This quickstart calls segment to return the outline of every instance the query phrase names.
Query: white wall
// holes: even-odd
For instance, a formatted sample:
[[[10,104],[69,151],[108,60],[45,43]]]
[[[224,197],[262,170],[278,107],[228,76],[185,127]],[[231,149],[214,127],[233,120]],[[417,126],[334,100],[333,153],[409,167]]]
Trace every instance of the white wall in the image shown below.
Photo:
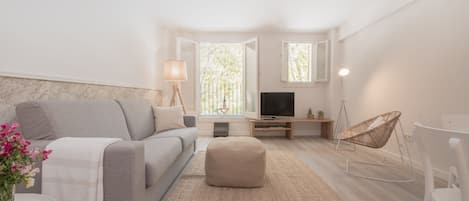
[[[44,0],[38,1],[17,0],[13,1],[0,1],[0,74],[7,75],[33,77],[124,86],[155,89],[161,87],[159,71],[159,57],[161,48],[159,42],[159,31],[154,23],[143,17],[137,17],[135,10],[132,6],[113,1],[72,1]]]
[[[323,110],[327,112],[326,103],[326,84],[315,84],[311,86],[304,87],[294,87],[285,83],[281,82],[281,70],[282,60],[281,56],[282,50],[282,41],[310,41],[323,40],[327,38],[327,34],[323,33],[210,33],[196,32],[168,31],[166,33],[169,41],[175,41],[175,37],[184,37],[199,41],[212,42],[241,42],[258,36],[259,44],[259,86],[261,92],[271,92],[275,91],[282,92],[295,92],[295,115],[298,117],[306,117],[308,108],[312,108],[313,111]],[[249,135],[247,120],[226,119],[234,124],[229,128],[233,135]],[[319,135],[319,126],[311,124],[298,124],[296,135]],[[212,122],[218,119],[202,118],[200,122],[200,128],[203,134],[210,135],[213,130],[213,126]],[[175,57],[175,48],[175,44],[169,44],[165,47],[168,49],[166,57]],[[165,85],[166,98],[165,104],[167,104],[171,94],[169,84]],[[186,85],[191,83],[182,83]]]
[[[416,1],[417,0],[382,0],[376,4],[366,4],[362,5],[359,12],[354,12],[345,22],[340,25],[340,29],[338,33],[339,40],[342,40],[346,38],[351,36],[356,33],[375,23],[379,23],[379,21],[397,12],[401,9],[407,6]]]
[[[438,127],[442,126],[441,120],[444,115],[469,113],[469,86],[468,82],[469,68],[469,14],[467,10],[469,6],[469,1],[463,0],[422,0],[414,3],[395,14],[369,27],[337,44],[336,67],[333,71],[333,79],[329,87],[331,110],[335,115],[339,107],[341,89],[337,75],[337,67],[340,63],[350,67],[351,71],[350,75],[344,79],[346,100],[352,122],[356,123],[368,118],[387,111],[397,110],[403,112],[402,121],[406,132],[411,132],[415,121]],[[392,143],[384,149],[397,153]]]

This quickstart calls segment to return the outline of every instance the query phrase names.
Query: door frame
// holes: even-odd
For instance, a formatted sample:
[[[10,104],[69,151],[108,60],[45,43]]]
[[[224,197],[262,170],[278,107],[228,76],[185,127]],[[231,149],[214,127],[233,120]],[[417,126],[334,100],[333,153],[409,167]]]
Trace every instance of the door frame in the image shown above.
[[[195,57],[194,72],[194,80],[192,84],[194,87],[194,93],[193,95],[195,100],[193,109],[194,108],[198,116],[198,114],[200,107],[200,85],[199,87],[200,79],[199,73],[200,67],[199,68],[200,62],[200,42],[192,39],[181,37],[176,37],[176,49],[175,47],[176,54],[176,58],[178,59],[182,59],[181,56],[181,46],[183,42],[191,43],[195,45],[195,52],[194,59]]]
[[[247,99],[246,92],[246,80],[247,82],[246,75],[246,51],[244,51],[244,76],[245,78],[243,83],[244,87],[244,109],[243,116],[246,118],[258,118],[260,115],[260,81],[259,56],[259,41],[258,36],[246,40],[241,43],[245,46],[243,47],[246,48],[246,45],[250,43],[254,43],[256,47],[256,65],[255,63],[256,75],[257,79],[256,80],[256,96],[255,111],[253,112],[246,112],[246,102],[247,104],[246,97]]]

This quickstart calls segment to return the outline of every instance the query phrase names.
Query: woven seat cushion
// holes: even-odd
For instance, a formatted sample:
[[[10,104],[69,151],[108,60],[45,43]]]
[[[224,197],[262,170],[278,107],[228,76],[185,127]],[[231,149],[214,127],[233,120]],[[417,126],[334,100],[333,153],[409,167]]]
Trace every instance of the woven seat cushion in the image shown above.
[[[251,188],[252,187],[263,187],[264,182],[266,163],[266,151],[262,143],[257,139],[250,137],[228,137],[226,138],[218,138],[212,141],[207,147],[205,164],[206,178],[207,184],[215,186]]]

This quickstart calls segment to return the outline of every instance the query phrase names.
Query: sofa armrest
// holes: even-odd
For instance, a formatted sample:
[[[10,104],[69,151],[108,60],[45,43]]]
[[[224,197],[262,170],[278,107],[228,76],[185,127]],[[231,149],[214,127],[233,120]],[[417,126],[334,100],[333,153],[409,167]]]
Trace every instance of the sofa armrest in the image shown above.
[[[137,141],[119,141],[108,146],[104,151],[103,171],[104,193],[104,201],[137,201],[144,200],[145,192],[145,167],[143,142]],[[40,173],[35,176],[35,184],[33,187],[26,189],[24,184],[16,185],[16,193],[42,193],[42,174]],[[54,140],[31,140],[31,147],[35,147],[45,149],[47,145]],[[42,162],[39,162],[35,165],[42,170]]]
[[[145,200],[145,173],[144,150],[144,146],[143,142],[137,141],[119,141],[107,147],[104,154],[103,170],[104,194],[104,201],[138,201]]]
[[[194,115],[184,115],[184,123],[186,127],[196,127],[196,116]]]
[[[105,149],[103,165],[104,201],[137,201],[144,200],[145,192],[145,174],[144,151],[143,142],[137,141],[120,141],[110,145]],[[41,184],[42,180],[42,174],[40,173],[35,176],[35,185],[27,190],[23,184],[17,185],[16,190],[17,193],[42,193],[42,188]],[[54,140],[31,140],[31,148],[35,147],[43,149]],[[42,162],[39,162],[35,165],[42,170]]]
[[[30,188],[26,188],[24,184],[22,183],[18,185],[16,185],[16,187],[15,191],[18,193],[36,193],[40,194],[42,191],[42,173],[38,173],[35,177],[35,182],[34,186]],[[31,143],[30,147],[31,149],[36,148],[45,149],[48,144],[54,141],[52,140],[29,140]],[[37,167],[41,169],[42,172],[42,161],[35,163],[35,167]]]

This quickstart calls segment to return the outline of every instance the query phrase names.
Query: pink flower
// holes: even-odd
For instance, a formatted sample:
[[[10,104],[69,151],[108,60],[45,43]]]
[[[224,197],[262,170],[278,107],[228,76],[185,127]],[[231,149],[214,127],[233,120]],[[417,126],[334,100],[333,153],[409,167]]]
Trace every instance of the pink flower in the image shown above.
[[[9,128],[8,130],[9,126],[6,122],[6,124],[2,124],[0,127],[1,129],[0,133],[0,137],[4,138],[8,136],[9,132],[8,134]]]
[[[8,142],[4,142],[2,146],[2,152],[0,154],[2,156],[7,156],[11,153],[12,149],[12,145],[11,143],[7,141]]]
[[[2,130],[4,130],[10,126],[8,125],[10,124],[7,123],[3,124],[0,126]]]
[[[24,175],[29,174],[32,169],[32,165],[28,165],[23,167],[22,166],[21,170],[20,170],[22,175]]]
[[[38,159],[38,155],[42,153],[41,152],[38,148],[36,148],[32,151],[31,156],[31,157],[33,160],[37,160]]]
[[[18,132],[15,131],[19,127],[19,123],[13,123],[9,124],[8,123],[0,125],[0,161],[2,165],[0,168],[2,173],[6,174],[7,177],[11,176],[14,178],[20,178],[14,182],[26,182],[28,187],[34,185],[34,176],[41,171],[40,169],[34,167],[34,162],[41,160],[46,160],[53,150],[44,150],[36,148],[32,149],[27,149],[31,144],[31,142],[27,140]]]
[[[2,130],[0,133],[0,137],[2,138],[6,138],[8,134],[8,133]]]
[[[11,172],[16,172],[18,170],[22,169],[22,165],[20,164],[16,164],[18,163],[13,162],[11,166]]]
[[[22,143],[21,153],[27,155],[29,155],[31,153],[29,149],[28,150],[28,146],[32,143],[30,141],[24,140],[23,145]]]
[[[40,170],[39,168],[35,168],[31,170],[27,173],[28,178],[29,177],[34,177],[38,172],[39,174]]]
[[[19,123],[15,122],[13,122],[10,127],[12,130],[17,130],[15,129],[19,127]]]
[[[11,125],[7,123],[0,125],[1,130],[0,133],[0,137],[5,138],[9,136],[7,135],[9,135],[15,132],[15,131],[19,126],[19,124],[15,122],[11,124]]]
[[[42,159],[43,161],[48,159],[48,154],[49,156],[52,152],[52,150],[43,150],[42,153],[43,158]]]

